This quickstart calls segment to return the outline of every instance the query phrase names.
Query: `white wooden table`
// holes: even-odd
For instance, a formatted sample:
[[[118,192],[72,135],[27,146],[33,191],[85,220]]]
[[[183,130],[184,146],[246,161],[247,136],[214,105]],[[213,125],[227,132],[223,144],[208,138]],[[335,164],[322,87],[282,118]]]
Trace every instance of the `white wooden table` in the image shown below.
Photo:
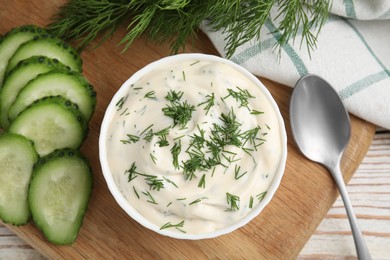
[[[350,181],[347,187],[353,206],[373,259],[383,260],[387,259],[390,260],[390,131],[379,129],[376,134],[371,146],[364,160]],[[298,259],[302,260],[309,259],[356,259],[356,254],[349,224],[341,198],[339,197],[311,238],[301,252]],[[44,259],[40,254],[6,228],[0,224],[0,259]]]
[[[390,131],[386,130],[378,130],[367,154],[362,163],[348,184],[347,189],[362,231],[373,259],[390,259]],[[338,198],[311,238],[301,252],[299,259],[355,259],[356,255],[353,240],[345,210],[341,198]]]

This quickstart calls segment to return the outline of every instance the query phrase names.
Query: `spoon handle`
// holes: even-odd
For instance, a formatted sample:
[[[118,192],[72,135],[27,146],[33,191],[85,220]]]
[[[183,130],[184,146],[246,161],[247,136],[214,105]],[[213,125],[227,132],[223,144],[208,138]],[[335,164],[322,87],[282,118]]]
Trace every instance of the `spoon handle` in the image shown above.
[[[339,189],[340,194],[345,206],[347,214],[350,224],[352,231],[358,258],[360,260],[370,260],[371,258],[370,254],[365,241],[361,232],[354,212],[350,201],[342,175],[340,168],[340,163],[338,162],[335,166],[329,169]]]

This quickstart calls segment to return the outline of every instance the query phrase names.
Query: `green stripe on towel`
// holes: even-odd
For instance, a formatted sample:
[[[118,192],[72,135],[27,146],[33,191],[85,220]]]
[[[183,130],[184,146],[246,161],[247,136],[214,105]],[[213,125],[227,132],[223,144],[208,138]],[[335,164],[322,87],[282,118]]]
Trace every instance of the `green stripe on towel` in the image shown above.
[[[236,54],[231,57],[231,60],[236,63],[241,65],[242,64],[251,59],[254,58],[263,51],[264,51],[272,47],[274,47],[277,42],[274,36],[273,38],[269,38],[254,45],[251,45],[239,53]],[[341,20],[338,16],[332,15],[330,15],[326,22],[327,23]],[[300,26],[299,30],[298,28],[297,36],[302,36],[303,26]]]
[[[353,1],[354,0],[344,0],[345,9],[346,13],[347,16],[351,18],[356,18],[356,14],[355,7]]]
[[[379,58],[374,52],[358,29],[347,19],[343,19],[343,21],[352,28],[352,29],[364,45],[370,54],[378,64],[383,70],[383,71],[369,75],[362,79],[348,86],[339,92],[340,97],[344,100],[365,89],[378,82],[390,78],[390,73],[389,69],[385,66]]]
[[[244,50],[231,58],[232,61],[238,64],[241,64],[261,53],[263,51],[272,47],[273,47],[276,42],[275,38],[270,38],[268,39],[263,41],[249,47]]]
[[[292,47],[289,43],[286,44],[282,46],[283,49],[287,54],[293,63],[298,72],[300,76],[305,76],[308,72],[308,71],[302,60]],[[280,39],[281,38],[281,34],[277,31],[277,29],[273,24],[270,19],[266,19],[265,25],[268,29],[273,35],[276,40]]]
[[[387,10],[387,11],[377,18],[380,19],[386,19],[390,18],[390,9]]]
[[[345,19],[343,19],[347,25],[349,25],[353,30],[365,46],[367,50],[368,50],[371,55],[383,69],[385,71],[387,71],[388,75],[389,76],[390,76],[389,71],[386,67],[376,55],[373,51],[372,49],[367,42],[364,37],[358,30],[349,20]]]
[[[357,93],[378,82],[389,78],[389,70],[385,70],[378,73],[372,74],[354,83],[340,91],[338,93],[342,100],[348,99],[350,97]]]

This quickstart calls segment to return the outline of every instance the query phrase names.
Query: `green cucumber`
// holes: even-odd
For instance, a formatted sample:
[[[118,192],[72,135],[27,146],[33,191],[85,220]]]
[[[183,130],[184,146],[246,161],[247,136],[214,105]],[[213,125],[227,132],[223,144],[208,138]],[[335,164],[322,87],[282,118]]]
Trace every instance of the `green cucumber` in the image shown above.
[[[77,72],[51,71],[46,73],[41,74],[31,81],[21,90],[8,112],[8,117],[11,122],[16,116],[28,106],[36,100],[48,96],[55,96],[59,95],[77,104],[86,119],[89,120],[94,111],[96,103],[96,93],[93,88],[83,76],[83,75]]]
[[[12,133],[16,133],[25,136],[34,142],[35,147],[39,155],[43,156],[50,153],[56,149],[67,148],[78,148],[86,136],[87,130],[87,123],[82,114],[79,110],[76,104],[59,96],[54,97],[46,97],[36,101],[19,114],[11,124],[8,131]]]
[[[28,199],[32,217],[37,227],[41,230],[48,241],[52,243],[61,245],[72,244],[76,239],[83,221],[92,189],[92,175],[90,167],[86,159],[77,150],[71,149],[54,150],[54,152],[40,159],[35,165],[29,188]]]
[[[57,70],[59,69],[69,71],[71,69],[60,62],[56,59],[51,59],[44,56],[33,56],[18,63],[18,64],[13,70],[8,73],[6,78],[5,78],[3,86],[0,90],[0,124],[3,128],[7,129],[9,125],[8,114],[9,108],[15,100],[19,92],[27,83],[38,75],[52,70]]]
[[[62,40],[53,36],[46,34],[41,34],[43,35],[35,36],[33,39],[21,44],[14,54],[9,60],[6,72],[7,73],[15,67],[20,61],[28,58],[34,56],[46,56],[50,58],[56,58],[64,64],[68,66],[73,70],[81,72],[82,70],[82,61],[79,55],[75,49]]]
[[[27,197],[29,184],[33,168],[34,163],[38,160],[38,156],[31,141],[20,135],[6,133],[0,136],[0,217],[5,223],[9,223],[15,225],[21,225],[28,222],[30,214]]]
[[[47,34],[46,30],[36,26],[32,25],[25,25],[20,27],[14,28],[1,38],[0,45],[0,87],[2,86],[5,74],[9,59],[10,59],[21,44],[32,39],[36,36],[43,34]]]

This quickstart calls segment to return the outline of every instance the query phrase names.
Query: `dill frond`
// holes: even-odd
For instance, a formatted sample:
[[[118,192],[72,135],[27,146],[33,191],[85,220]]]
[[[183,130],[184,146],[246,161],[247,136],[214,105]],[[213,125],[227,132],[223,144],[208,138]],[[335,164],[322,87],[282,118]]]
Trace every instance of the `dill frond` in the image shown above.
[[[68,40],[76,40],[80,51],[93,41],[99,34],[103,35],[99,44],[111,36],[119,25],[127,23],[127,34],[120,40],[119,44],[124,45],[124,50],[130,47],[133,41],[141,35],[146,34],[148,38],[157,43],[169,42],[173,54],[183,49],[188,39],[195,37],[201,23],[206,21],[212,30],[222,30],[226,36],[225,52],[227,57],[231,57],[235,51],[237,47],[253,39],[261,39],[260,30],[267,20],[281,20],[274,33],[278,33],[282,36],[277,38],[277,44],[282,45],[291,39],[295,39],[300,31],[302,35],[302,43],[305,42],[309,52],[315,48],[318,33],[327,19],[331,5],[332,0],[268,0],[264,1],[252,0],[241,1],[237,0],[158,0],[154,1],[146,0],[69,0],[65,5],[61,6],[47,28],[54,34]],[[271,17],[270,13],[272,8],[277,8],[278,12],[277,17]]]

